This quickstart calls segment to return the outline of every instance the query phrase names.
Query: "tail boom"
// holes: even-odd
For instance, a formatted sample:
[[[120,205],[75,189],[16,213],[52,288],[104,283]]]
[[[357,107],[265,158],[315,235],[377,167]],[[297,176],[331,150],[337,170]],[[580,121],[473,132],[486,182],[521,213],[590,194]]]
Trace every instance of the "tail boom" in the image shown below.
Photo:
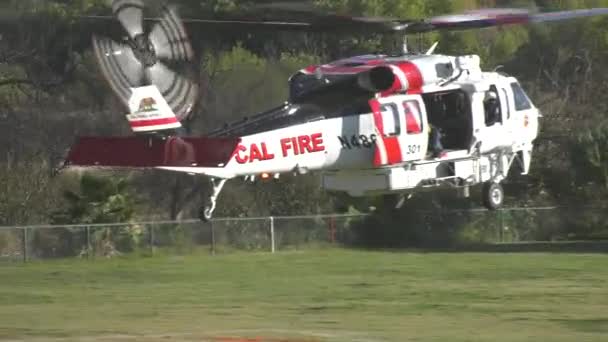
[[[108,167],[131,168],[191,168],[195,167],[222,168],[230,161],[240,141],[240,138],[195,138],[169,137],[163,138],[147,136],[136,136],[132,137],[80,137],[75,145],[71,148],[64,163],[65,167]]]

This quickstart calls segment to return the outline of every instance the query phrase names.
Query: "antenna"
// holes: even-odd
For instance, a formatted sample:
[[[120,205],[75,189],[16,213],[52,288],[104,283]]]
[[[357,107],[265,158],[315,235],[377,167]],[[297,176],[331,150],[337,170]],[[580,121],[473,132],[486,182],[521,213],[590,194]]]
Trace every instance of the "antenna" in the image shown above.
[[[436,42],[429,48],[425,54],[426,55],[432,55],[437,47],[439,43],[439,41]]]

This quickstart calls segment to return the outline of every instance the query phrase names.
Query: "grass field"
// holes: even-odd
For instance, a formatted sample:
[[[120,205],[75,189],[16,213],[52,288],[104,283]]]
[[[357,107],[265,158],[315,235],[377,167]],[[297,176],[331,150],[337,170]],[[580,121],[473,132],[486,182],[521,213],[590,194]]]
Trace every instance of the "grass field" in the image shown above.
[[[327,249],[305,251],[270,254],[247,253],[212,256],[171,256],[87,261],[81,260],[35,262],[27,264],[0,264],[0,340],[59,341],[348,341],[608,341],[608,256],[571,254],[431,254],[398,252],[371,252]]]

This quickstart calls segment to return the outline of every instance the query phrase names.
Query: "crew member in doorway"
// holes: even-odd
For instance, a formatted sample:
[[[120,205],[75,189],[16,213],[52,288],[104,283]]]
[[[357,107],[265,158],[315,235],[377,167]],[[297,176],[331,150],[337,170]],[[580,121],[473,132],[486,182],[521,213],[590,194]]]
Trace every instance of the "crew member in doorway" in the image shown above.
[[[429,144],[432,155],[430,156],[433,158],[441,158],[445,157],[446,153],[443,148],[443,146],[441,142],[442,134],[441,130],[433,124],[430,124],[430,144]]]
[[[501,121],[500,119],[501,115],[500,109],[500,105],[497,94],[492,90],[488,90],[485,95],[484,102],[485,116],[486,126],[491,126]]]

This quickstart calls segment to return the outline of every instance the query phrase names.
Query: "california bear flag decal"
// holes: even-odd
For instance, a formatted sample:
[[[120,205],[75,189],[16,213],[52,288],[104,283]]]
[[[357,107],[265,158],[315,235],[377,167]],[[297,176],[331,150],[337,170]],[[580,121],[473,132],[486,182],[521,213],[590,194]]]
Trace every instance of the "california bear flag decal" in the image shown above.
[[[181,125],[177,118],[159,91],[155,86],[144,86],[146,87],[131,88],[132,94],[129,100],[129,108],[131,113],[126,116],[130,124],[133,131],[137,133],[174,129],[181,127]]]

